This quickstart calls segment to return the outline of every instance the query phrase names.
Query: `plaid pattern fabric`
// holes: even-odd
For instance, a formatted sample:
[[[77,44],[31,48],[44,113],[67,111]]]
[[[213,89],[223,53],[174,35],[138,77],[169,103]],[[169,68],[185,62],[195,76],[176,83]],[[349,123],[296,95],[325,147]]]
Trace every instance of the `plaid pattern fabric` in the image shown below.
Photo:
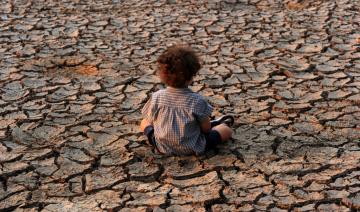
[[[213,109],[203,97],[187,88],[176,88],[168,87],[168,88],[155,92],[144,106],[142,112],[143,117],[153,125],[157,148],[161,152],[165,154],[173,154],[177,155],[190,154],[200,154],[204,152],[206,142],[204,134],[201,132],[200,123],[211,115]]]

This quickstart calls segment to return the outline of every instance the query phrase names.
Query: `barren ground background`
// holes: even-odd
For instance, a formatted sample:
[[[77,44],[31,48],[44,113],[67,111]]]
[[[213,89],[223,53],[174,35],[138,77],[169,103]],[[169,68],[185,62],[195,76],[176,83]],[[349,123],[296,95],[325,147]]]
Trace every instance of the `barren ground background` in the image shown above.
[[[355,211],[360,209],[360,29],[360,2],[356,0],[319,0],[294,2],[275,0],[182,1],[90,0],[24,0],[20,1],[0,0],[0,211],[229,211]],[[205,96],[215,108],[214,116],[230,113],[236,117],[235,133],[232,140],[221,146],[217,152],[211,152],[199,157],[167,157],[155,154],[139,131],[140,110],[152,92],[163,87],[155,75],[157,57],[167,46],[180,42],[190,44],[201,56],[204,67],[196,77],[191,88]]]

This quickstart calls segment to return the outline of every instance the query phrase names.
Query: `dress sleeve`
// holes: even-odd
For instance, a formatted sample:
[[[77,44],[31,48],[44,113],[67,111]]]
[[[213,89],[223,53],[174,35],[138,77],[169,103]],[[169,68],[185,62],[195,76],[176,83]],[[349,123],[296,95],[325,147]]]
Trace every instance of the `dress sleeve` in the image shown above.
[[[151,123],[153,123],[154,111],[154,106],[152,102],[152,98],[150,98],[145,104],[142,109],[141,111],[143,118],[144,118]]]
[[[195,108],[195,110],[194,114],[196,118],[200,123],[206,119],[206,118],[210,117],[213,110],[213,107],[204,99],[200,99],[200,100],[197,104]]]

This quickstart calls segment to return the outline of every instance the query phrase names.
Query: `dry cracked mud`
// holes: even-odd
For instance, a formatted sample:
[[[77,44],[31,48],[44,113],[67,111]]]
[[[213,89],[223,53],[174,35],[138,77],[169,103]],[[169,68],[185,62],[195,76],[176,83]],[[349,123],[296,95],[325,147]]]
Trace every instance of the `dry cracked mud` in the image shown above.
[[[206,1],[182,0],[152,0],[146,1],[124,0],[0,0],[0,211],[216,211],[355,211],[360,210],[360,21],[360,2],[356,0],[315,0],[311,1],[253,0],[210,0]],[[167,157],[156,154],[146,143],[137,126],[141,118],[139,110],[152,92],[163,87],[155,75],[157,56],[168,46],[178,42],[189,43],[201,56],[204,66],[190,88],[205,96],[215,108],[214,116],[231,113],[236,119],[235,132],[232,140],[203,156]]]

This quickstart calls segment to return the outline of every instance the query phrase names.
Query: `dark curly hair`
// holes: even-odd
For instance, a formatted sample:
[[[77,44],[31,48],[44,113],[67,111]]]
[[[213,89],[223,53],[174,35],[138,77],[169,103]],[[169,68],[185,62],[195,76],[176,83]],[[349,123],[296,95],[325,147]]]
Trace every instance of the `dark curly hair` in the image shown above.
[[[169,86],[178,88],[185,87],[187,82],[191,80],[193,76],[195,76],[198,71],[201,67],[199,59],[195,52],[188,46],[182,45],[175,45],[166,49],[164,53],[160,55],[157,61],[159,65],[159,75],[162,82]]]

